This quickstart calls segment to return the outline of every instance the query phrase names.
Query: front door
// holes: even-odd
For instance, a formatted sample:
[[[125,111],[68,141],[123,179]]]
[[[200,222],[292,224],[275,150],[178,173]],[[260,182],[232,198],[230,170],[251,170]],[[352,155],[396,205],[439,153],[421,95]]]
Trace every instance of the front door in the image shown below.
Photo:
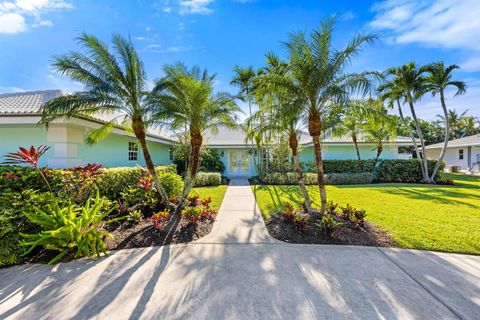
[[[230,174],[235,175],[245,175],[249,173],[249,167],[248,152],[246,151],[230,151]]]

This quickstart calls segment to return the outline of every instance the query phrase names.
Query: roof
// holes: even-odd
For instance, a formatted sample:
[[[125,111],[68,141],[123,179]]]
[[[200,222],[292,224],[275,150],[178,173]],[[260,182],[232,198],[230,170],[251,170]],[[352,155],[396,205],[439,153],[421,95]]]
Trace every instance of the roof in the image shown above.
[[[62,95],[64,95],[67,93],[60,90],[48,90],[44,91],[40,91],[24,92],[12,93],[0,94],[0,114],[7,115],[22,115],[29,114],[27,115],[39,114],[39,111],[42,105],[49,101]]]
[[[212,146],[243,146],[247,145],[246,140],[246,131],[240,126],[236,129],[230,129],[224,126],[218,126],[217,128],[218,132],[216,134],[210,131],[205,134],[205,144]],[[321,140],[325,144],[353,144],[353,141],[349,135],[345,135],[343,136],[326,136]],[[310,135],[306,132],[302,132],[299,143],[308,145],[312,143]],[[397,136],[394,143],[399,143],[412,144],[413,142],[409,137]],[[359,144],[366,143],[371,144],[375,142],[369,141],[361,133],[358,138]],[[248,145],[252,144],[251,140],[249,140]]]
[[[0,94],[0,116],[40,116],[40,109],[44,104],[53,99],[69,93],[61,90],[45,90],[43,91],[20,92],[14,93],[8,93]],[[81,117],[81,119],[98,123],[104,123],[109,120],[101,115],[93,115],[95,116]],[[149,131],[148,136],[170,142],[173,140],[158,132]]]
[[[476,134],[476,135],[469,136],[457,139],[451,140],[449,141],[448,146],[449,147],[461,147],[476,146],[480,146],[480,134]],[[426,145],[426,149],[431,149],[442,148],[444,144],[443,142],[435,144],[434,144],[427,146]]]

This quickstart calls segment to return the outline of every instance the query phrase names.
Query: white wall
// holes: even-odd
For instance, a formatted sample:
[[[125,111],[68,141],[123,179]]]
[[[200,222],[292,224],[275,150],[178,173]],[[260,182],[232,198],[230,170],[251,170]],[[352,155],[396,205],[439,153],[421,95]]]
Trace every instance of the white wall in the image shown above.
[[[464,170],[468,169],[468,147],[463,147],[461,148],[448,148],[445,154],[444,159],[446,165],[445,170],[449,170],[450,166],[459,166],[460,170]],[[426,150],[427,158],[430,159],[436,160],[440,157],[441,149],[439,148],[437,149],[430,149]],[[463,149],[464,155],[463,160],[459,159],[459,149]],[[472,162],[475,162],[475,156],[472,151]]]

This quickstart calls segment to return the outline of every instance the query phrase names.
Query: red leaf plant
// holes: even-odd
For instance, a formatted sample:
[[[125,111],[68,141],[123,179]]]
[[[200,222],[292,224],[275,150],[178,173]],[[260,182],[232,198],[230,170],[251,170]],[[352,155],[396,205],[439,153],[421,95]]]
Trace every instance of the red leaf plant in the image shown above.
[[[164,211],[156,213],[157,214],[152,215],[151,219],[155,228],[160,229],[167,224],[171,216],[171,214],[168,210],[164,210]]]
[[[20,151],[6,154],[5,157],[8,160],[3,162],[3,164],[23,165],[27,165],[31,166],[37,170],[42,178],[45,182],[50,191],[52,191],[51,187],[47,180],[45,175],[42,171],[38,166],[38,163],[43,154],[45,154],[50,148],[50,146],[39,145],[36,149],[33,145],[28,149],[22,147],[18,147]]]
[[[87,165],[83,166],[78,166],[71,169],[70,170],[79,174],[81,179],[80,182],[80,188],[77,193],[77,201],[79,201],[83,198],[88,187],[92,186],[94,176],[99,174],[102,167],[102,165],[97,163],[91,163],[93,164],[88,163]]]

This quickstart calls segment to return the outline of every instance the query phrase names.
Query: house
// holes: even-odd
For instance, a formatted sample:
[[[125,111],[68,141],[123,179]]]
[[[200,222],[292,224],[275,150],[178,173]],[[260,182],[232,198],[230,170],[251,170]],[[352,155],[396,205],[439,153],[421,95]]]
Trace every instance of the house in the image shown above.
[[[8,153],[17,151],[19,146],[23,147],[45,145],[51,146],[50,150],[45,154],[40,165],[55,168],[71,167],[96,162],[108,167],[144,165],[143,153],[139,150],[135,137],[131,133],[119,128],[114,129],[107,138],[92,146],[86,146],[84,140],[92,130],[100,127],[105,120],[98,118],[76,118],[56,121],[47,128],[36,125],[40,119],[39,109],[44,103],[65,93],[59,90],[30,92],[0,94],[0,157]],[[255,153],[255,147],[251,141],[247,141],[245,131],[240,128],[234,130],[219,126],[217,133],[206,133],[204,141],[209,148],[218,149],[226,169],[223,174],[230,177],[239,176],[252,176],[257,174],[254,157]],[[322,146],[324,159],[356,159],[356,153],[353,142],[349,137],[336,137],[330,136],[324,138]],[[147,141],[154,163],[159,165],[171,163],[173,158],[169,151],[174,139],[152,131],[147,134]],[[399,147],[412,145],[411,139],[397,136],[395,141],[384,145],[384,149],[381,156],[382,159],[398,159],[403,157],[398,151]],[[307,133],[301,136],[299,157],[302,162],[314,161],[315,157],[311,140]],[[359,136],[359,147],[362,159],[372,159],[376,156],[375,144],[364,137]]]
[[[477,166],[477,169],[480,164],[480,134],[474,135],[452,140],[449,141],[444,158],[446,165],[445,169],[451,171],[452,166],[456,166],[458,170],[470,170]],[[426,152],[427,158],[437,160],[439,157],[443,147],[444,142],[426,146]]]
[[[255,153],[255,146],[250,139],[246,139],[247,137],[245,132],[242,128],[232,129],[225,127],[218,127],[215,134],[211,132],[207,133],[204,140],[209,148],[218,149],[222,161],[225,165],[225,170],[224,175],[229,177],[238,176],[253,176],[257,174],[257,170],[254,159]],[[322,155],[324,160],[344,160],[357,159],[357,156],[354,144],[351,138],[347,136],[338,137],[334,136],[327,136],[322,139]],[[408,157],[404,154],[399,152],[399,147],[413,146],[413,143],[410,138],[406,137],[396,136],[395,141],[384,144],[380,159],[404,159]],[[299,161],[304,162],[315,161],[314,147],[311,138],[308,133],[303,133],[300,138],[299,155]],[[365,136],[361,135],[358,138],[359,151],[362,159],[374,159],[376,156],[376,144],[370,141]],[[262,152],[261,157],[265,157],[266,152]]]
[[[102,125],[103,120],[92,118],[76,118],[69,120],[58,120],[51,124],[48,129],[36,125],[40,119],[39,109],[44,103],[65,93],[59,90],[42,91],[0,94],[0,163],[6,153],[18,151],[19,146],[27,147],[32,146],[47,145],[52,147],[41,159],[40,165],[53,168],[72,167],[84,164],[96,162],[108,167],[144,165],[143,155],[136,142],[136,138],[130,132],[117,128],[105,139],[92,146],[86,146],[84,141],[88,134]],[[147,143],[152,154],[153,161],[157,164],[167,164],[171,162],[169,150],[173,140],[160,134],[151,133],[147,134]]]

